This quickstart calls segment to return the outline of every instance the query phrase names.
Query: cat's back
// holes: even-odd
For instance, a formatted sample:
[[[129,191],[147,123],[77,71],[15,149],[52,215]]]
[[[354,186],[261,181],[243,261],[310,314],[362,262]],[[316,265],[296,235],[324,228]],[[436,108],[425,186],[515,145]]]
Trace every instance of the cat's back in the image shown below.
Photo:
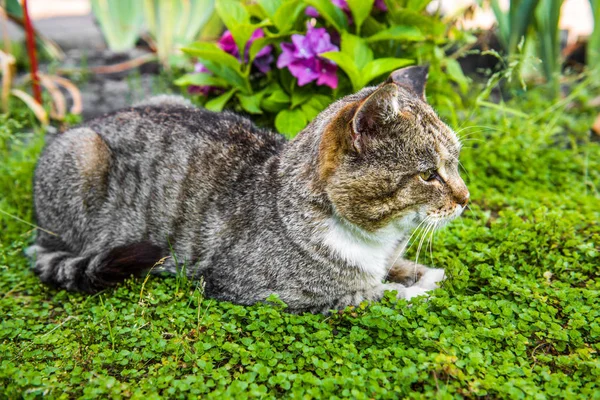
[[[102,137],[112,151],[122,155],[164,152],[198,151],[207,150],[213,153],[219,149],[233,157],[238,151],[241,158],[259,153],[263,155],[272,154],[278,151],[285,141],[282,135],[256,127],[249,119],[228,111],[218,113],[195,107],[182,99],[177,101],[160,97],[130,108],[121,110],[92,120],[84,125]]]

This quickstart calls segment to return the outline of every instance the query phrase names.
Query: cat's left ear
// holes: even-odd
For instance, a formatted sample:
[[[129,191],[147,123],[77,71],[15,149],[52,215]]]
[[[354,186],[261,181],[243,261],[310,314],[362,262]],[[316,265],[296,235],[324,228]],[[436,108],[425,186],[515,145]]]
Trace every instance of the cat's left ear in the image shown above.
[[[400,90],[397,85],[384,83],[359,105],[354,115],[351,123],[353,147],[359,152],[361,152],[366,140],[371,137],[376,137],[385,122],[393,118],[399,113],[400,109],[399,96]]]
[[[391,73],[385,83],[393,83],[409,89],[417,95],[421,100],[425,101],[425,88],[428,76],[429,66],[425,65],[423,66],[413,66],[400,69]]]

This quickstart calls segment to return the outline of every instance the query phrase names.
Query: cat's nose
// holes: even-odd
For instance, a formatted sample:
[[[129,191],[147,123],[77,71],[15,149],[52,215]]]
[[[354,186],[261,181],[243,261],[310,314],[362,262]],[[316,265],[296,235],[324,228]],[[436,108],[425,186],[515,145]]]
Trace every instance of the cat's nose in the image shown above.
[[[455,201],[464,208],[466,207],[470,198],[470,193],[467,191],[463,191],[465,192],[460,193],[455,197]]]

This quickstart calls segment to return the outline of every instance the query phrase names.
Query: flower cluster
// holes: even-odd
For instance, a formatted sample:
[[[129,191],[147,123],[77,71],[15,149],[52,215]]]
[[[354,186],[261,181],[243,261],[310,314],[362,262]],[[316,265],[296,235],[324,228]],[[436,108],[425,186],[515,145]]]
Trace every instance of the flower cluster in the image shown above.
[[[257,54],[252,64],[262,73],[265,74],[271,70],[271,65],[274,61],[273,50],[273,46],[269,45],[262,48]],[[239,50],[230,31],[226,30],[217,43],[222,50],[232,55],[242,61]],[[243,62],[248,62],[250,48],[253,42],[258,39],[264,37],[264,31],[260,28],[254,31],[245,47]],[[206,96],[218,90],[219,89],[212,86],[201,86],[193,85],[188,87],[189,94],[200,94]],[[211,73],[202,63],[195,63],[194,72],[199,73]]]
[[[292,43],[281,43],[282,52],[277,61],[277,67],[281,69],[287,67],[291,74],[298,79],[298,85],[302,86],[308,83],[316,80],[318,85],[326,85],[332,88],[336,88],[338,83],[337,73],[337,66],[332,62],[320,56],[320,54],[331,51],[337,51],[340,49],[331,43],[331,37],[324,28],[315,28],[309,25],[305,36],[297,34],[291,35]]]
[[[314,28],[311,24],[307,24],[308,28],[306,35],[295,34],[291,36],[292,43],[280,43],[282,52],[278,58],[276,66],[280,69],[287,68],[293,76],[297,78],[299,87],[315,81],[318,86],[325,85],[334,89],[338,86],[337,67],[335,63],[322,57],[321,54],[331,51],[339,51],[338,47],[332,43],[330,34],[323,28]],[[247,63],[249,56],[249,50],[253,42],[258,39],[264,37],[264,31],[260,28],[255,30],[245,47],[243,56],[240,52],[230,31],[226,31],[218,41],[218,45],[221,49],[237,58],[242,62]],[[274,60],[273,51],[273,46],[269,45],[262,48],[253,61],[253,66],[259,71],[264,74],[268,73]],[[206,95],[215,92],[219,89],[211,86],[188,86],[188,93]],[[346,0],[330,0],[334,5],[344,11],[352,24],[352,19],[350,9]],[[384,12],[388,10],[384,0],[375,0],[374,8]],[[305,14],[314,18],[320,17],[318,11],[312,7],[306,7]],[[198,73],[211,73],[202,63],[196,63],[194,71]]]

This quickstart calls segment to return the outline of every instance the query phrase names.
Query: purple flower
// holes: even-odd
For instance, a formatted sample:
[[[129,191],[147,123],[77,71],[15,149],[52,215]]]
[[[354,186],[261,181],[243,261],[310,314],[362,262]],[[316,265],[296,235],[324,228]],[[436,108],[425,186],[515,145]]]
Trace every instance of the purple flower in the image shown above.
[[[275,60],[272,54],[273,47],[269,45],[262,48],[257,54],[254,60],[253,65],[260,71],[265,74],[271,70],[270,64]],[[227,30],[218,41],[218,44],[221,49],[239,59],[240,59],[239,51],[231,32]],[[252,43],[256,40],[264,37],[264,33],[262,29],[258,27],[253,33],[245,47],[244,56],[244,62],[248,62],[249,52]]]
[[[261,72],[265,74],[271,70],[271,65],[274,60],[273,52],[273,46],[269,45],[262,48],[257,54],[254,60],[253,65]],[[240,59],[239,51],[231,32],[227,30],[222,35],[217,44],[222,50]],[[222,89],[211,86],[204,86],[192,85],[188,87],[189,94],[198,94],[206,96],[212,93],[221,91]],[[262,29],[258,27],[253,33],[245,47],[244,58],[243,62],[248,62],[250,48],[253,42],[258,39],[264,37],[264,33]],[[201,63],[196,63],[194,69],[195,73],[212,73]]]
[[[303,86],[311,82],[316,80],[318,85],[326,85],[335,89],[338,83],[338,79],[336,74],[337,66],[332,62],[318,55],[330,51],[335,51],[339,50],[337,46],[333,45],[329,35],[324,28],[313,28],[309,24],[306,36],[296,34],[292,35],[292,43],[281,43],[282,52],[277,61],[277,67],[281,69],[287,67],[292,75],[298,79],[298,85]]]

